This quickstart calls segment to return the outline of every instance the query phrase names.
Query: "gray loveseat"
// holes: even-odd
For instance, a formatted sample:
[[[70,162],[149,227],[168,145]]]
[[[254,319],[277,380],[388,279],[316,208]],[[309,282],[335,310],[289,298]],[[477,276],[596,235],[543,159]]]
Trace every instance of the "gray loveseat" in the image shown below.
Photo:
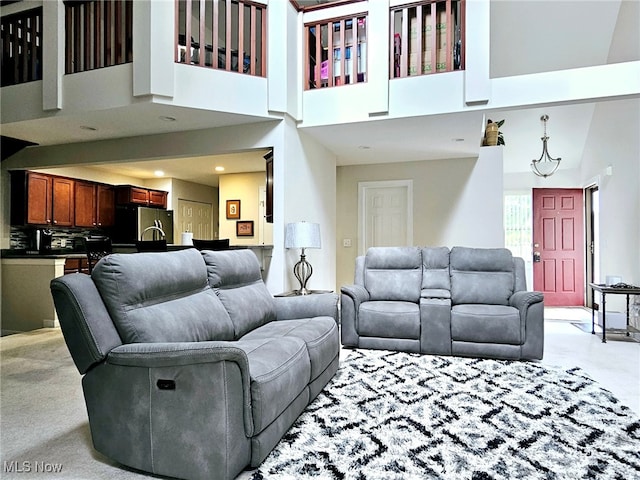
[[[112,254],[100,261],[90,274],[69,274],[51,281],[51,290],[63,333],[76,366],[81,373],[92,438],[96,450],[122,464],[156,474],[189,479],[232,479],[247,466],[258,466],[315,396],[320,392],[338,369],[340,343],[337,322],[337,294],[275,298],[266,290],[256,255],[247,249],[215,252],[191,249],[165,253]]]
[[[527,291],[523,259],[512,256],[510,250],[454,247],[450,250],[446,247],[373,247],[356,260],[355,283],[341,288],[341,330],[342,344],[349,347],[398,350],[431,354],[517,359],[541,359],[543,355],[544,334],[543,311],[543,295],[539,292]]]

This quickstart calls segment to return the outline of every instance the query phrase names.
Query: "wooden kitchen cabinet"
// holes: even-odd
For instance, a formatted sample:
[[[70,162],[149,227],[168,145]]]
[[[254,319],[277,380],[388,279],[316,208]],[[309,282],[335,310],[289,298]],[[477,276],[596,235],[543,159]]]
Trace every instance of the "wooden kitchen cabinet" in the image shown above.
[[[149,189],[128,185],[124,185],[120,186],[116,186],[116,205],[129,205],[131,204],[162,208],[167,208],[167,197],[168,193],[164,191]]]
[[[106,227],[114,225],[115,215],[115,191],[112,186],[90,182],[76,181],[75,190],[75,225],[79,227]]]
[[[163,191],[153,190],[149,190],[149,205],[162,208],[166,208],[167,204],[167,192]]]
[[[79,258],[72,257],[74,258],[65,258],[64,274],[75,273],[84,273],[88,274],[89,272],[88,259],[83,257],[84,258]]]
[[[74,226],[74,180],[72,179],[25,171],[11,172],[11,225],[20,225]]]
[[[97,222],[99,227],[106,227],[115,225],[115,190],[113,186],[101,184],[98,184],[96,189],[97,211]]]
[[[95,185],[91,183],[87,182],[76,181],[75,188],[75,202],[76,206],[75,213],[75,222],[76,226],[87,227],[94,227],[96,224],[96,202]]]
[[[22,189],[26,180],[26,190],[17,194],[23,198],[17,199],[17,203],[21,203],[20,210],[25,212],[18,221],[13,223],[24,223],[26,218],[26,224],[50,224],[52,216],[51,204],[52,196],[52,180],[50,176],[32,173],[28,173],[24,179],[19,181],[23,184]],[[12,187],[12,196],[15,190]],[[15,204],[12,197],[12,206]]]
[[[116,203],[120,205],[134,204],[148,206],[149,199],[148,190],[144,188],[127,185],[114,187],[116,188]]]
[[[75,203],[74,190],[74,179],[53,176],[52,179],[52,222],[54,226],[74,226]]]
[[[266,163],[266,196],[265,215],[265,219],[267,223],[273,223],[273,176],[274,178],[273,169],[273,151],[271,151],[264,156]]]

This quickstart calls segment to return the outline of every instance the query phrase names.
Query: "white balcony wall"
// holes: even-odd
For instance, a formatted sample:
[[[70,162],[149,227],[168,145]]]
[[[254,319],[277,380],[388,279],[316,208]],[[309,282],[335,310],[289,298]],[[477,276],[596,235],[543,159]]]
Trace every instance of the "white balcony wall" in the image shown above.
[[[389,80],[389,36],[390,2],[386,0],[352,4],[312,12],[304,15],[304,23],[361,13],[364,5],[368,10],[367,63],[367,82],[360,84],[311,90],[303,92],[303,127],[363,121],[370,119],[380,120],[380,114],[386,114],[384,118],[396,118],[456,112],[466,109],[465,102],[470,105],[483,106],[489,101],[491,88],[489,76],[489,2],[466,2],[468,19],[478,17],[479,21],[468,21],[466,28],[467,62],[466,71],[461,71]],[[304,56],[300,60],[304,65]]]
[[[274,13],[268,12],[268,32],[273,32],[274,41],[268,41],[267,59],[273,58],[275,63],[268,64],[268,71],[273,70],[275,78],[268,83],[267,78],[175,63],[174,41],[175,7],[174,1],[148,2],[133,2],[133,62],[69,75],[64,74],[65,44],[65,22],[64,5],[61,1],[21,2],[11,9],[3,6],[3,14],[43,6],[43,80],[2,88],[2,124],[29,120],[137,105],[142,101],[167,105],[234,113],[269,118],[269,109],[278,112],[287,111],[291,97],[290,65],[292,57],[282,60],[279,48],[284,45],[296,55],[296,22],[291,20],[292,12],[283,8],[289,2],[273,2]]]
[[[174,64],[174,72],[176,89],[172,98],[155,98],[154,102],[176,106],[257,116],[267,116],[267,79],[244,74],[182,64]]]
[[[304,24],[361,12],[364,4],[368,9],[368,54],[367,83],[310,90],[302,92],[303,119],[299,127],[308,127],[374,120],[454,113],[468,111],[502,109],[560,103],[626,98],[640,94],[640,82],[629,82],[629,78],[640,78],[640,62],[634,60],[624,62],[504,77],[491,78],[491,18],[490,1],[469,1],[465,3],[467,20],[465,37],[466,63],[464,71],[459,71],[394,79],[389,80],[389,1],[371,1],[315,11],[304,15]],[[393,5],[402,3],[394,0]],[[387,33],[378,35],[378,31]]]

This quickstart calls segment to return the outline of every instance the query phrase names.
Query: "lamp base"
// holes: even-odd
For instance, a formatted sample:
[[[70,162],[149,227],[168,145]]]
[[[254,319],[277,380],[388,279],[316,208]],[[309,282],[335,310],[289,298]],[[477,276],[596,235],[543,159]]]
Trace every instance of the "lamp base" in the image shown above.
[[[298,280],[300,284],[300,288],[295,292],[299,295],[307,295],[311,293],[306,287],[307,283],[313,272],[311,264],[306,261],[306,258],[303,247],[301,254],[300,261],[296,263],[293,270],[295,276]]]

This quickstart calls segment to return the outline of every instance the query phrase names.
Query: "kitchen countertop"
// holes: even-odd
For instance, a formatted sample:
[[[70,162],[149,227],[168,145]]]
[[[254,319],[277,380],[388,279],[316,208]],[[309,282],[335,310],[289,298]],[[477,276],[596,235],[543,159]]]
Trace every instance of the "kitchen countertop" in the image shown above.
[[[4,249],[0,251],[0,258],[41,258],[45,259],[68,258],[81,258],[86,257],[86,253],[72,250],[74,249],[54,249],[47,253],[41,253],[37,251],[30,251],[23,249]]]
[[[0,252],[0,258],[35,258],[46,259],[69,258],[82,258],[86,257],[86,252],[70,249],[53,249],[47,253],[41,253],[37,251],[31,251],[24,249],[2,249]],[[136,249],[135,244],[114,244],[113,247],[116,254],[120,251],[126,253],[127,250]],[[260,248],[272,249],[273,245],[232,245],[229,249],[243,249],[247,248],[251,249]],[[169,244],[167,250],[172,251],[193,248],[193,246],[187,245]]]

